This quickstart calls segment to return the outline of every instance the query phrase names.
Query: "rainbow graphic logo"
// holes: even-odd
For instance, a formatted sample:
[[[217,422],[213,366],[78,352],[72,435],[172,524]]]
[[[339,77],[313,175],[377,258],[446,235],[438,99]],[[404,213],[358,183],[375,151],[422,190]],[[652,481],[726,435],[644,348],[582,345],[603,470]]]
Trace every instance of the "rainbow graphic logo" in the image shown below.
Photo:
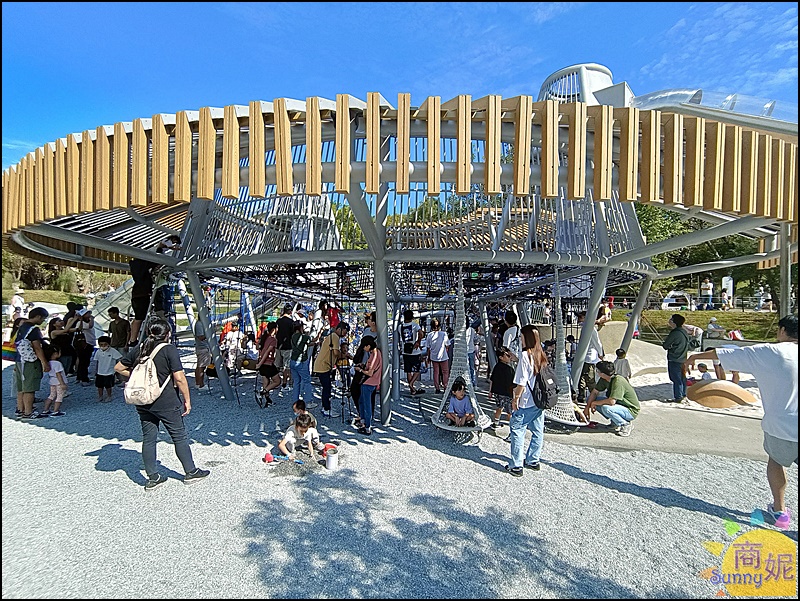
[[[719,565],[705,569],[699,575],[713,584],[720,586],[717,597],[784,597],[797,598],[797,543],[781,532],[762,528],[758,528],[739,534],[741,526],[730,520],[725,520],[725,530],[729,536],[739,535],[729,543],[710,541],[703,542],[704,548],[719,559]]]

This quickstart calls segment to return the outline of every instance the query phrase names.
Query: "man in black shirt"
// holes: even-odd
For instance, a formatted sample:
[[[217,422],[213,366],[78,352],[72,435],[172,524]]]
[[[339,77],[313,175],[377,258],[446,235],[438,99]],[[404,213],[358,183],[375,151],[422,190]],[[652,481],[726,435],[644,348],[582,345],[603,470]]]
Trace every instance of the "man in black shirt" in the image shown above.
[[[275,367],[283,372],[282,379],[282,387],[288,387],[291,381],[290,363],[292,347],[291,342],[291,338],[294,328],[294,321],[291,316],[293,307],[292,303],[286,303],[281,316],[276,322],[277,326],[276,338],[278,351],[275,358]]]
[[[131,306],[134,312],[134,318],[131,323],[130,339],[129,344],[133,345],[137,344],[141,325],[146,317],[150,304],[153,288],[153,272],[159,266],[155,263],[141,259],[135,258],[129,261],[132,279],[134,283],[131,289]]]

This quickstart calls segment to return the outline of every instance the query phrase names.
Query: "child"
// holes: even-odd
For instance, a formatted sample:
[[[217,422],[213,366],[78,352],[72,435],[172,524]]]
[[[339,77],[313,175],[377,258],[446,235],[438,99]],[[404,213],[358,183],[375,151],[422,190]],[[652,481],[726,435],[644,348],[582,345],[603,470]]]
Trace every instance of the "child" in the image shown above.
[[[626,350],[619,348],[616,352],[617,359],[614,362],[615,374],[623,377],[628,380],[631,378],[631,370],[628,359],[626,357]]]
[[[65,413],[60,410],[64,395],[68,388],[68,385],[64,368],[60,361],[61,351],[59,347],[55,345],[43,345],[43,350],[45,357],[50,362],[50,370],[49,374],[50,384],[50,393],[45,402],[44,411],[38,415],[42,418],[51,416],[56,417],[65,416]],[[53,402],[53,413],[49,410]]]
[[[297,417],[298,416],[303,414],[311,416],[311,427],[317,429],[317,422],[315,418],[308,412],[306,408],[306,404],[304,400],[300,399],[294,403],[292,407],[295,417],[289,425],[294,425]]]
[[[696,378],[692,377],[687,379],[693,383],[704,381],[713,380],[714,378],[708,370],[707,364],[703,363],[698,363],[697,368],[701,375],[700,378]]]
[[[118,361],[122,356],[120,352],[110,346],[111,340],[110,336],[102,336],[97,339],[99,349],[95,353],[95,359],[97,362],[97,372],[95,380],[95,385],[98,391],[98,402],[111,402],[113,390],[115,383],[115,372],[114,367]],[[107,399],[103,399],[103,389],[105,389],[107,394]]]
[[[307,413],[298,414],[294,423],[287,431],[283,438],[278,444],[278,448],[283,455],[287,455],[291,459],[295,459],[295,450],[299,447],[300,441],[304,441],[307,445],[308,451],[312,459],[316,459],[315,451],[322,451],[325,447],[320,441],[318,431],[311,425],[313,419],[311,415]]]
[[[475,417],[470,399],[466,397],[466,387],[463,381],[459,378],[454,383],[451,388],[448,411],[445,417],[450,420],[452,425],[474,427],[475,425]]]
[[[571,334],[566,337],[567,346],[566,344],[566,360],[569,364],[572,362],[576,351],[577,351],[577,344],[574,335]]]
[[[349,344],[347,340],[341,340],[340,345],[340,356],[336,363],[343,384],[348,392],[352,382],[352,375],[350,371],[350,360],[353,358],[349,351]]]
[[[508,348],[501,346],[498,350],[498,360],[490,376],[490,381],[489,400],[494,400],[496,408],[493,419],[492,427],[496,430],[499,426],[503,411],[510,417],[512,412],[511,406],[512,393],[514,386],[514,377],[515,373],[511,363],[511,354]]]

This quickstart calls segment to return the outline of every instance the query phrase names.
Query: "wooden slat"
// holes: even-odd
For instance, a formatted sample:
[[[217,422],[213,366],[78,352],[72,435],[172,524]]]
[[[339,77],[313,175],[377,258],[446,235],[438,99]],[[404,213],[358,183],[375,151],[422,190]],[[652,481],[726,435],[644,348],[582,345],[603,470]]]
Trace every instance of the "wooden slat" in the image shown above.
[[[156,203],[160,204],[169,202],[169,139],[164,121],[161,114],[155,114],[152,118],[152,129],[151,184],[151,194],[150,203]]]
[[[274,127],[276,171],[277,194],[284,195],[293,195],[293,182],[292,163],[290,122],[284,98],[274,99]]]
[[[535,115],[534,120],[539,124],[541,129],[540,163],[541,183],[540,188],[542,198],[554,198],[559,196],[559,114],[558,105],[553,99],[531,104]]]
[[[344,94],[337,94],[336,101],[336,131],[335,154],[335,175],[334,188],[337,193],[348,194],[350,190],[350,167],[351,145],[350,115],[349,108],[349,96]]]
[[[684,164],[683,201],[685,207],[703,207],[704,161],[705,133],[705,119],[700,117],[684,116],[685,139]]]
[[[427,194],[433,196],[439,196],[441,189],[441,96],[427,97],[426,103],[427,125]]]
[[[226,105],[224,109],[222,165],[222,194],[223,198],[238,199],[240,190],[239,181],[240,173],[239,160],[240,128],[234,105]]]
[[[456,175],[455,190],[457,194],[469,194],[471,190],[472,126],[472,100],[471,95],[458,95],[457,100],[456,125],[457,152],[456,161]]]
[[[797,193],[797,144],[787,144],[786,147],[784,169],[785,184],[784,185],[784,193],[783,214],[778,216],[779,219],[791,222],[795,222],[796,217]],[[794,233],[796,233],[796,226]]]
[[[663,200],[665,204],[682,203],[683,143],[683,116],[679,114],[662,114],[662,124],[664,132],[663,171]]]
[[[773,140],[771,134],[759,134],[758,143],[757,193],[756,210],[755,214],[759,216],[767,217],[771,216],[772,178],[771,180],[772,162],[772,144]]]
[[[772,144],[772,167],[771,176],[772,182],[771,187],[770,212],[770,216],[774,218],[780,218],[784,213],[784,184],[785,152],[786,142],[781,139],[773,139]]]
[[[147,136],[142,119],[133,120],[132,151],[131,194],[130,205],[142,207],[147,205],[148,195],[148,175],[149,145]]]
[[[410,159],[410,93],[399,93],[397,103],[397,124],[396,147],[396,172],[395,185],[397,194],[408,194],[410,191],[409,171]]]
[[[199,125],[198,158],[197,197],[206,200],[213,200],[215,188],[216,148],[216,131],[209,107],[200,108]]]
[[[641,149],[640,182],[641,202],[660,202],[660,155],[661,133],[661,118],[660,111],[654,110],[644,110],[640,112],[641,128]]]
[[[2,232],[3,234],[7,233],[10,227],[10,221],[9,214],[10,208],[9,193],[11,177],[11,169],[3,172],[2,181],[2,209],[1,207],[2,215]]]
[[[315,196],[321,195],[322,191],[322,131],[320,110],[318,97],[306,97],[306,193]]]
[[[94,211],[94,160],[93,143],[89,135],[89,131],[85,130],[82,134],[82,139],[80,147],[81,164],[79,210],[81,213]]]
[[[34,202],[33,206],[34,212],[34,222],[38,223],[44,220],[44,206],[43,183],[44,161],[43,150],[41,147],[34,151],[33,167],[34,179]]]
[[[368,92],[367,97],[367,102],[366,113],[364,117],[366,122],[366,137],[365,192],[368,194],[378,194],[380,185],[381,142],[380,125],[381,121],[380,108],[380,94],[376,92]]]
[[[484,186],[486,194],[501,194],[501,149],[502,143],[501,139],[502,99],[501,95],[491,95],[486,97],[485,118],[485,153]]]
[[[250,196],[256,198],[264,198],[266,190],[265,157],[265,123],[260,101],[250,101],[249,106],[248,138],[249,144],[249,166],[248,183]]]
[[[192,176],[192,131],[186,111],[181,111],[176,114],[175,137],[175,147],[173,189],[173,197],[175,201],[191,202]]]
[[[16,218],[16,229],[20,229],[27,225],[27,197],[26,193],[27,181],[26,168],[27,160],[24,156],[23,159],[19,162],[17,170],[17,184],[16,189],[17,197],[16,210],[15,214]]]
[[[55,141],[54,164],[54,211],[56,217],[62,217],[67,215],[66,192],[66,148],[61,139]]]
[[[705,131],[705,144],[706,148],[705,155],[703,205],[704,209],[708,210],[721,211],[722,207],[722,183],[724,164],[725,136],[725,124],[713,121],[707,121]]]
[[[23,190],[24,180],[23,166],[21,160],[14,169],[13,178],[13,201],[10,212],[11,226],[12,230],[19,230],[22,226],[22,218],[24,210],[23,206],[24,198]]]
[[[55,194],[55,174],[54,153],[50,144],[46,144],[44,148],[43,167],[43,182],[44,219],[49,220],[56,217]]]
[[[110,142],[103,126],[96,127],[95,154],[95,210],[108,210],[110,207]]]
[[[522,196],[530,194],[530,171],[532,127],[532,96],[523,95],[518,97],[504,101],[503,108],[507,110],[515,110],[514,123],[515,127],[514,170],[513,180],[515,196]]]
[[[67,138],[65,171],[66,179],[66,215],[78,214],[79,210],[80,182],[80,151],[76,140],[73,134],[69,134]]]
[[[124,124],[121,121],[114,124],[113,149],[112,188],[111,203],[111,208],[127,208],[129,204],[128,183],[129,179],[130,159],[130,144]]]
[[[619,199],[625,202],[636,201],[638,197],[639,136],[639,109],[631,107],[613,109],[613,118],[619,122],[620,131],[619,146]],[[570,147],[573,142],[570,138]]]
[[[722,205],[723,212],[730,214],[734,213],[739,214],[741,207],[741,191],[742,133],[741,126],[727,125],[725,131],[725,146],[723,176]]]
[[[588,106],[588,116],[593,122],[594,135],[593,170],[593,197],[594,201],[611,200],[612,196],[613,142],[613,107],[606,105]]]
[[[741,167],[741,195],[739,213],[741,215],[754,215],[756,212],[757,188],[758,150],[758,133],[751,130],[742,130],[741,154],[742,158]]]

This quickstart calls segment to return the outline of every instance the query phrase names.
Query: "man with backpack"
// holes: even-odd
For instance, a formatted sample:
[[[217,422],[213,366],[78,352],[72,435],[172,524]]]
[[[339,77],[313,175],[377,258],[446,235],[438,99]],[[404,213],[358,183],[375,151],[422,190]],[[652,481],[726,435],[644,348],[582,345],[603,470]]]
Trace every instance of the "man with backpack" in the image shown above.
[[[590,418],[590,414],[597,410],[607,419],[611,420],[613,431],[619,436],[628,438],[633,428],[633,420],[638,416],[640,405],[638,397],[634,389],[627,379],[616,374],[614,364],[608,361],[599,361],[595,367],[599,378],[590,394],[583,412],[588,422]],[[598,398],[601,392],[606,392],[605,398]]]
[[[414,312],[410,309],[404,311],[403,316],[404,322],[399,326],[398,330],[403,358],[404,370],[407,376],[409,386],[410,394],[415,395],[422,394],[426,391],[415,386],[421,375],[421,360],[423,355],[423,351],[421,345],[423,338],[423,332],[420,326],[413,322]]]
[[[684,403],[688,402],[686,398],[687,383],[684,371],[683,365],[690,347],[690,337],[683,328],[686,319],[678,313],[672,315],[668,321],[671,331],[661,345],[667,352],[667,363],[669,379],[673,384],[673,398],[666,402]]]
[[[17,393],[17,414],[20,419],[27,420],[34,419],[39,415],[33,409],[35,393],[39,390],[43,374],[50,371],[50,365],[43,351],[43,337],[40,327],[49,314],[47,310],[41,307],[36,307],[30,311],[27,319],[21,323],[14,339],[15,346],[18,356],[14,369],[14,375]]]

